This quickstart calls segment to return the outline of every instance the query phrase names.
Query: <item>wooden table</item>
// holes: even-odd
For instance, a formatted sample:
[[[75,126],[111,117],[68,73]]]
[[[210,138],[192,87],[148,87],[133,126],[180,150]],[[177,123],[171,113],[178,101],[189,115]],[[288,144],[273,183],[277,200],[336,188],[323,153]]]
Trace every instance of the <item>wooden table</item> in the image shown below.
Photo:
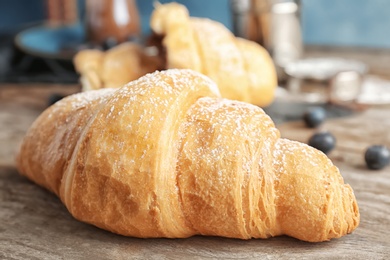
[[[363,155],[366,146],[375,143],[384,143],[390,146],[390,108],[373,108],[348,118],[341,118],[327,121],[321,128],[331,131],[337,138],[337,147],[329,156],[340,169],[346,182],[351,184],[355,192],[361,212],[361,223],[355,232],[344,237],[327,242],[311,244],[287,237],[279,237],[266,240],[252,240],[246,241],[213,237],[194,237],[186,239],[138,239],[119,236],[80,222],[72,218],[58,198],[19,175],[14,167],[14,154],[24,133],[32,122],[46,106],[47,99],[50,94],[56,92],[68,94],[79,91],[79,86],[47,86],[41,85],[17,86],[7,85],[0,88],[0,259],[188,259],[214,258],[227,259],[249,259],[390,259],[390,167],[380,171],[370,171],[364,166]],[[283,136],[305,142],[315,130],[305,128],[302,122],[293,122],[278,126]]]

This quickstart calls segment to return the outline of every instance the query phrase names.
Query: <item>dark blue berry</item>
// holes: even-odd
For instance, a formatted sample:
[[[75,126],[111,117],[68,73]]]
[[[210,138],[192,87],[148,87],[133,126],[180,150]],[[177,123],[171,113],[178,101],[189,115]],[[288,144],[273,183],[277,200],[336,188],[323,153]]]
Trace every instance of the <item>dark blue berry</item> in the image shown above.
[[[314,134],[309,140],[308,144],[313,147],[321,151],[326,154],[333,150],[336,144],[336,139],[331,133],[327,132],[321,132]]]
[[[390,153],[389,149],[385,146],[381,145],[373,145],[368,148],[365,153],[365,160],[366,164],[369,169],[378,170],[383,168],[389,164],[390,162]]]
[[[50,106],[57,102],[58,101],[64,98],[64,95],[59,94],[57,93],[53,93],[55,94],[51,94],[48,99],[48,106]]]
[[[318,126],[323,123],[326,118],[326,112],[324,108],[320,107],[311,107],[304,113],[303,118],[303,119],[305,123],[308,127],[314,128]]]

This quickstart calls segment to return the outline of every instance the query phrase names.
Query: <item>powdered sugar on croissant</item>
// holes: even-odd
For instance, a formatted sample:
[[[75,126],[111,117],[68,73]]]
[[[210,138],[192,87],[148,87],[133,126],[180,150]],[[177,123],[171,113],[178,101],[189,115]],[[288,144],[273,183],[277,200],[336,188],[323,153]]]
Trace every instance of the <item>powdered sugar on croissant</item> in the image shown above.
[[[353,231],[359,224],[359,212],[352,188],[344,183],[339,171],[324,154],[306,145],[281,138],[271,119],[258,107],[245,103],[220,98],[215,82],[195,71],[174,69],[147,75],[117,90],[108,89],[74,95],[60,101],[44,112],[31,127],[23,141],[17,161],[19,172],[58,195],[75,218],[119,234],[138,237],[161,237],[180,238],[199,234],[246,239],[253,238],[264,238],[285,234],[302,240],[316,242],[342,236]],[[75,106],[79,99],[88,100]]]

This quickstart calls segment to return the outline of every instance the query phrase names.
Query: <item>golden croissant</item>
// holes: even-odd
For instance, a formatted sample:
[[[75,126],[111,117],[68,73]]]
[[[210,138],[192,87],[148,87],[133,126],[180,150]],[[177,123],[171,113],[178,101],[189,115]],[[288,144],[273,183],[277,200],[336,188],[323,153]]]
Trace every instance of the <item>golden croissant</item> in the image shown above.
[[[150,25],[154,33],[162,36],[162,44],[165,49],[167,68],[188,68],[203,73],[216,82],[220,90],[222,97],[248,102],[263,107],[267,106],[273,101],[277,82],[275,67],[269,53],[263,47],[256,43],[248,40],[236,37],[222,24],[211,19],[190,17],[186,7],[175,2],[156,6],[151,16]]]
[[[141,47],[133,43],[124,43],[106,52],[95,50],[83,50],[75,56],[74,63],[77,70],[81,75],[81,82],[85,90],[97,89],[105,87],[119,87],[130,81],[156,69],[183,68],[195,70],[209,77],[216,82],[223,97],[252,103],[262,107],[268,106],[273,100],[277,83],[276,71],[271,57],[263,47],[254,42],[240,38],[235,37],[223,24],[209,19],[190,17],[187,8],[179,3],[158,4],[151,16],[150,26],[154,33],[153,44],[159,50],[155,56],[149,54]]]
[[[312,242],[323,241],[342,236],[353,231],[359,225],[359,211],[353,191],[344,181],[338,170],[322,152],[301,143],[281,138],[271,119],[259,107],[246,103],[221,98],[216,84],[204,75],[190,70],[171,69],[146,75],[118,89],[105,89],[80,93],[65,98],[44,111],[27,132],[17,157],[17,165],[20,173],[58,195],[69,211],[76,219],[122,235],[146,238],[160,237],[183,238],[195,235],[219,236],[244,239],[269,237],[285,235]]]

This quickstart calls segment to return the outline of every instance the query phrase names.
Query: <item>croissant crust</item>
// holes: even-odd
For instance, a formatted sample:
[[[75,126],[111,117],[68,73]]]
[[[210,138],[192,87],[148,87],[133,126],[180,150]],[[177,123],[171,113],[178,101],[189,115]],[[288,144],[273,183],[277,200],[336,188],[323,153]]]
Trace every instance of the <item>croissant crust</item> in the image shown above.
[[[122,235],[145,238],[156,237],[181,238],[197,235],[219,236],[244,239],[288,235],[305,241],[318,242],[342,236],[353,231],[359,224],[358,206],[351,187],[344,183],[339,171],[323,153],[304,144],[281,138],[271,119],[259,107],[246,103],[221,98],[215,83],[199,73],[189,70],[174,69],[145,75],[119,89],[104,89],[76,94],[59,101],[41,114],[28,131],[22,143],[16,162],[20,173],[59,196],[69,211],[76,219]]]

